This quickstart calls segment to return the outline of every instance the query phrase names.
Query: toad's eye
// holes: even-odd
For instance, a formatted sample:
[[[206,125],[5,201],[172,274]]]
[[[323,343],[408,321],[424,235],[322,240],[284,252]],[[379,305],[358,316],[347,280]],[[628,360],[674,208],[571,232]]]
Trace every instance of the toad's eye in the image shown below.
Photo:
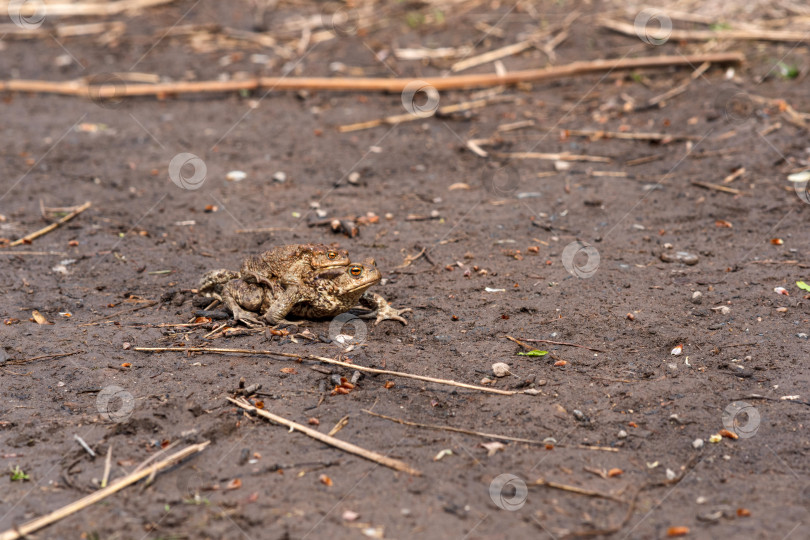
[[[363,268],[359,266],[352,266],[349,271],[351,275],[356,277],[361,275],[363,271]]]
[[[337,258],[338,256],[338,254],[337,253],[333,251],[329,251],[327,254],[328,259],[333,260]]]

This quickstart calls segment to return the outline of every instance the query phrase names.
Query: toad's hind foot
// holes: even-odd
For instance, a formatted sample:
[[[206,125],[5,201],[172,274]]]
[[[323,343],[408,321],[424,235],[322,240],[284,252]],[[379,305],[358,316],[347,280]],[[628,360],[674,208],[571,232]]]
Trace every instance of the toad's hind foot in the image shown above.
[[[266,326],[266,324],[263,320],[259,319],[256,314],[236,306],[229,306],[229,307],[233,313],[233,317],[236,322],[241,322],[251,328]]]
[[[359,315],[359,318],[366,319],[375,319],[375,326],[385,320],[394,320],[407,325],[408,321],[401,315],[408,312],[412,312],[412,308],[397,309],[393,308],[383,297],[374,293],[366,292],[360,300],[362,304],[373,309],[371,313]]]

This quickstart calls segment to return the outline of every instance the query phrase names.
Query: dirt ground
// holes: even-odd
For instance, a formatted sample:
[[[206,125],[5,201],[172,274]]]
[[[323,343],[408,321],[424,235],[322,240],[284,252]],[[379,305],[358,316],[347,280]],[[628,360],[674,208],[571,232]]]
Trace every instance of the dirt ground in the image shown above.
[[[502,89],[440,92],[440,107],[490,95],[487,106],[347,133],[337,127],[404,113],[402,95],[352,92],[248,92],[101,100],[43,94],[1,94],[0,235],[12,241],[46,225],[40,209],[92,204],[92,208],[28,245],[1,248],[0,449],[0,530],[10,529],[97,490],[110,447],[113,482],[170,443],[212,442],[201,454],[40,531],[38,538],[561,538],[565,537],[662,538],[689,530],[689,538],[805,538],[810,524],[808,297],[795,283],[810,278],[809,198],[786,179],[810,166],[810,143],[796,111],[810,111],[808,45],[784,42],[670,39],[658,46],[598,26],[606,14],[632,24],[638,11],[598,2],[501,2],[391,3],[371,10],[349,9],[336,39],[325,39],[321,24],[305,39],[290,23],[334,12],[335,4],[282,2],[259,18],[252,4],[184,0],[117,17],[45,18],[41,35],[28,40],[9,32],[0,42],[1,78],[57,81],[110,73],[157,73],[166,80],[212,80],[252,75],[441,77],[455,61],[514,43],[557,24],[579,9],[552,58],[534,46],[500,60],[507,71],[605,58],[743,51],[744,65],[713,65],[691,81],[696,66],[602,73]],[[364,341],[349,351],[330,339],[343,330],[332,321],[303,321],[316,340],[258,332],[207,335],[227,320],[185,326],[201,308],[192,291],[205,271],[238,266],[243,257],[284,243],[337,242],[356,260],[374,256],[385,280],[373,289],[399,308],[412,308],[407,326],[391,321],[353,325]],[[334,394],[330,374],[351,378],[354,371],[316,362],[245,354],[143,353],[134,348],[191,346],[255,349],[347,359],[356,364],[521,392],[508,396],[390,376],[365,376],[349,394]],[[344,416],[349,420],[335,437],[408,463],[423,475],[397,472],[244,413],[226,401],[242,380],[263,386],[252,399],[269,411],[326,433]],[[794,29],[810,28],[798,5],[754,13],[730,8],[718,22],[768,25],[764,19],[792,18]],[[125,20],[124,32],[101,46],[98,35],[63,37],[58,25]],[[257,21],[278,39],[278,49],[186,27],[215,24],[253,33]],[[404,420],[534,440],[491,445],[493,438],[397,424],[363,410]],[[475,47],[450,58],[413,60],[396,57],[397,48]],[[718,12],[681,2],[669,6],[676,29],[709,28],[675,15],[718,17]],[[368,215],[377,215],[352,238],[312,222]],[[600,162],[510,158],[516,152],[566,153],[606,158]],[[665,134],[655,140],[580,136],[574,130]],[[530,343],[548,356],[518,356],[525,349],[506,336],[577,344]],[[682,93],[653,106],[647,102],[690,80]],[[466,147],[470,139],[489,139],[483,158]],[[491,365],[506,362],[512,375],[495,380]],[[460,73],[493,73],[492,61]],[[93,460],[73,437],[80,436],[98,455]],[[184,190],[204,165],[204,179]],[[226,179],[232,170],[246,173],[242,181]],[[52,324],[36,324],[34,309]]]

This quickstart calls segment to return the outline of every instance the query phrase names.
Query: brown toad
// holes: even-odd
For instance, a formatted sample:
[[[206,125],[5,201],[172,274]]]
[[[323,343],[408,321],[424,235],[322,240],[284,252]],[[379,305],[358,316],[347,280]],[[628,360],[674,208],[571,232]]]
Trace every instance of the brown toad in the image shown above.
[[[199,286],[199,293],[222,300],[219,292],[224,285],[231,280],[238,279],[250,284],[260,284],[273,288],[273,304],[266,309],[272,319],[282,319],[300,299],[306,297],[306,292],[301,290],[305,285],[306,278],[316,271],[335,267],[346,267],[350,262],[348,252],[344,250],[334,249],[322,244],[295,244],[276,247],[259,255],[249,256],[242,264],[239,273],[224,269],[213,270],[204,275]]]
[[[299,286],[303,284],[303,277],[315,270],[350,265],[349,253],[345,250],[334,249],[322,244],[294,244],[276,247],[259,255],[249,256],[243,263],[240,269],[240,277],[248,283],[263,283],[268,286],[270,278],[276,277],[284,287]]]
[[[407,325],[407,320],[400,316],[412,309],[397,310],[391,307],[383,297],[366,291],[381,280],[381,275],[372,258],[362,263],[316,271],[302,277],[302,283],[290,296],[289,289],[284,290],[279,279],[273,278],[262,284],[251,283],[237,277],[220,286],[217,292],[225,305],[233,314],[235,319],[249,326],[258,326],[266,323],[275,324],[283,321],[287,314],[310,319],[332,317],[348,311],[359,303],[374,310],[361,318],[376,318],[375,324],[385,320],[397,320]],[[292,302],[286,311],[276,311],[281,295]]]

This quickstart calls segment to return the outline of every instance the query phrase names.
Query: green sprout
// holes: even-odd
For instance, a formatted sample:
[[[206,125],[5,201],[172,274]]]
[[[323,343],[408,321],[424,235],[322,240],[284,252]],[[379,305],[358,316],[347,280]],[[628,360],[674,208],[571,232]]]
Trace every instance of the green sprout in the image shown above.
[[[23,471],[17,464],[13,469],[10,470],[10,475],[11,481],[30,481],[30,476]]]
[[[798,77],[799,73],[798,68],[794,65],[789,65],[785,63],[780,61],[777,65],[779,74],[783,79],[794,79]]]

